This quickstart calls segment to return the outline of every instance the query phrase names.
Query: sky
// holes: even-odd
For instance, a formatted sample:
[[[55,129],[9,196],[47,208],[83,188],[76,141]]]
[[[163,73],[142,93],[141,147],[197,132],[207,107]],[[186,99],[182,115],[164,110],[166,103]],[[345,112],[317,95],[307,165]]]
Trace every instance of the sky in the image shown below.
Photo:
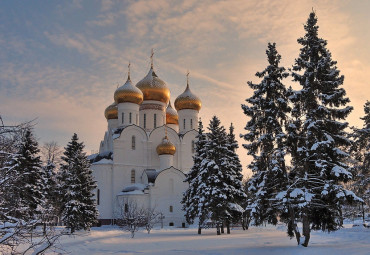
[[[199,115],[206,127],[213,115],[217,115],[226,129],[233,122],[237,135],[245,132],[244,127],[248,120],[240,107],[252,93],[246,81],[260,82],[254,74],[267,66],[266,50],[268,42],[276,42],[278,51],[282,57],[281,65],[287,68],[292,66],[299,53],[298,38],[304,35],[303,26],[313,8],[317,14],[320,37],[328,41],[328,47],[338,68],[345,77],[343,85],[354,109],[347,120],[351,126],[362,127],[363,106],[370,97],[370,87],[368,83],[368,76],[370,69],[370,20],[368,16],[370,1],[348,1],[344,0],[302,1],[233,0],[221,1],[211,0],[167,1],[163,0],[147,1],[80,0],[68,1],[15,1],[5,0],[0,2],[0,113],[5,125],[11,125],[35,119],[35,131],[40,143],[55,141],[64,148],[75,132],[84,143],[88,153],[96,152],[107,128],[104,109],[113,102],[114,89],[126,81],[129,61],[131,62],[131,78],[134,85],[147,74],[150,66],[150,52],[154,49],[154,68],[158,76],[170,87],[172,103],[184,90],[186,85],[186,74],[189,69],[191,90],[202,100],[203,105]],[[249,161],[246,150],[241,147],[238,151],[246,175],[251,175],[246,167]],[[287,86],[300,87],[288,78],[283,82]],[[239,140],[240,147],[244,140]]]

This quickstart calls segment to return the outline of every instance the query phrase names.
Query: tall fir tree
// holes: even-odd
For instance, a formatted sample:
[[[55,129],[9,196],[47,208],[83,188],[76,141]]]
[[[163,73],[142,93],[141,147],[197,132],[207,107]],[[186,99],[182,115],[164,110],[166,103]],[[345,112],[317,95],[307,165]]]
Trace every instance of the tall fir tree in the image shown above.
[[[285,142],[286,137],[284,126],[287,121],[290,108],[288,104],[288,98],[287,90],[283,83],[283,79],[290,75],[286,72],[284,67],[279,66],[281,57],[276,48],[276,43],[268,43],[268,47],[266,51],[267,59],[269,65],[261,72],[257,72],[256,76],[263,79],[258,85],[248,81],[249,87],[254,90],[253,95],[245,101],[250,105],[242,105],[243,112],[250,118],[245,128],[249,132],[241,136],[249,143],[242,145],[254,159],[252,161],[248,167],[252,170],[253,176],[251,177],[247,186],[253,195],[248,201],[247,209],[251,212],[256,225],[260,225],[267,221],[276,225],[279,212],[279,208],[275,198],[278,192],[287,186],[287,174],[284,157],[286,153]]]
[[[238,155],[236,151],[239,147],[235,137],[233,124],[231,123],[227,137],[227,147],[228,151],[227,155],[228,159],[227,166],[224,173],[224,182],[228,184],[229,188],[225,191],[229,201],[226,217],[227,234],[231,233],[230,232],[230,222],[234,222],[239,221],[242,217],[244,210],[242,206],[247,197],[244,191],[242,180],[243,180],[242,170],[242,166]]]
[[[5,172],[7,172],[9,182],[7,184],[7,190],[4,196],[6,196],[5,201],[6,201],[7,215],[16,218],[27,221],[37,219],[42,212],[42,207],[44,195],[44,190],[43,171],[41,165],[42,163],[39,154],[38,144],[31,130],[27,129],[23,135],[21,141],[17,146],[17,151],[5,165]]]
[[[206,151],[201,164],[201,168],[198,181],[200,184],[197,192],[199,196],[199,209],[200,218],[208,216],[216,225],[218,235],[220,234],[220,230],[222,223],[224,220],[228,202],[224,186],[228,185],[223,182],[224,176],[224,169],[227,164],[227,137],[225,129],[221,124],[219,119],[214,115],[208,126],[209,133],[207,133],[207,142],[205,146]]]
[[[191,169],[187,175],[185,181],[189,182],[189,188],[185,191],[182,199],[183,209],[185,212],[185,217],[188,224],[193,224],[195,219],[199,214],[198,209],[199,197],[197,193],[199,182],[200,181],[198,177],[200,170],[202,161],[205,154],[206,135],[204,132],[202,121],[200,119],[198,127],[198,133],[196,137],[195,148],[195,153],[193,157],[193,161],[194,163]],[[201,234],[201,226],[203,223],[202,216],[200,220],[199,218],[198,234]]]
[[[332,60],[331,54],[327,48],[327,41],[318,37],[318,31],[317,20],[315,12],[311,12],[304,28],[307,33],[296,41],[302,45],[299,56],[295,61],[292,71],[293,80],[301,85],[302,89],[293,92],[290,98],[294,105],[292,112],[293,120],[289,127],[290,141],[292,160],[292,169],[290,173],[291,184],[287,190],[279,194],[279,197],[294,207],[296,213],[295,217],[301,218],[303,223],[304,246],[308,246],[311,229],[327,231],[337,230],[341,225],[341,205],[346,197],[351,197],[351,193],[343,188],[342,183],[351,179],[352,175],[345,163],[346,159],[349,155],[346,151],[350,144],[345,130],[349,124],[344,121],[352,110],[351,106],[346,106],[349,102],[345,91],[342,87],[344,78],[336,67],[337,62]]]
[[[93,224],[97,221],[98,212],[96,208],[96,202],[94,198],[93,190],[97,187],[92,175],[92,172],[90,168],[90,163],[84,151],[83,153],[84,146],[83,142],[78,142],[77,134],[74,134],[71,141],[68,144],[62,157],[63,162],[60,169],[61,173],[59,183],[60,183],[59,192],[59,196],[61,197],[63,204],[61,209],[62,211],[62,219],[72,234],[77,230],[89,230]]]
[[[352,150],[354,152],[356,161],[357,161],[355,168],[357,173],[353,184],[354,190],[357,195],[363,199],[368,209],[370,206],[370,101],[367,101],[364,106],[365,116],[361,118],[364,122],[362,129],[354,128],[352,135],[354,139]]]

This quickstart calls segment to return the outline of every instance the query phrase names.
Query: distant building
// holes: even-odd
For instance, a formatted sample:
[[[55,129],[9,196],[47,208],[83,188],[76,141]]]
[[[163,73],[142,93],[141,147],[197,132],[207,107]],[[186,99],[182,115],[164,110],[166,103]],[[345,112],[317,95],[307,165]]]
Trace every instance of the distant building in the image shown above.
[[[198,116],[201,105],[200,99],[191,92],[188,81],[184,92],[176,98],[174,105],[176,110],[172,106],[170,102],[170,91],[164,81],[160,79],[154,71],[152,58],[150,70],[147,75],[134,86],[131,81],[129,69],[127,82],[114,92],[114,103],[107,107],[105,111],[108,127],[103,140],[100,145],[99,153],[91,157],[93,173],[98,185],[96,192],[100,220],[102,224],[111,224],[118,209],[131,201],[147,208],[154,208],[165,216],[163,222],[166,226],[185,226],[185,218],[181,203],[183,192],[188,188],[188,183],[184,182],[186,173],[190,170],[193,164],[194,144],[198,126]]]

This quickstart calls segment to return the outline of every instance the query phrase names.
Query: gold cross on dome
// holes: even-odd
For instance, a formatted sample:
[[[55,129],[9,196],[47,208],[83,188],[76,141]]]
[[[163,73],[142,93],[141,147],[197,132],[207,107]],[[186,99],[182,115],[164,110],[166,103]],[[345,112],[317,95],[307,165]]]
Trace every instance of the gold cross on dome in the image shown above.
[[[130,79],[130,67],[131,65],[129,60],[128,69],[128,79]]]
[[[150,56],[151,60],[151,68],[153,68],[153,58],[154,54],[154,50],[152,47],[151,52],[151,58]]]

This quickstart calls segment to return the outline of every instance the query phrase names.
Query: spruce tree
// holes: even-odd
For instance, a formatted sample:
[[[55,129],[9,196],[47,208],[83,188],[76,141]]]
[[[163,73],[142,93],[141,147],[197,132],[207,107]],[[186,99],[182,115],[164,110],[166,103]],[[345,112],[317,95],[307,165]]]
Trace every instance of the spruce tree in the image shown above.
[[[231,123],[227,137],[227,147],[228,151],[227,155],[228,159],[227,166],[224,173],[224,182],[228,184],[229,188],[225,191],[229,201],[226,217],[227,234],[230,234],[230,222],[234,222],[239,221],[242,217],[244,210],[242,206],[247,197],[244,192],[242,180],[243,179],[242,170],[242,166],[238,155],[236,151],[239,147],[235,137],[233,124]]]
[[[230,217],[230,202],[235,204],[234,193],[231,191],[235,190],[232,184],[228,182],[227,171],[229,164],[227,136],[225,129],[221,124],[219,119],[215,116],[211,120],[208,128],[207,139],[205,146],[205,152],[203,155],[197,182],[199,183],[197,193],[199,198],[198,203],[198,217],[201,222],[209,218],[216,224],[218,236],[220,233],[220,229],[223,222]]]
[[[299,56],[295,61],[292,71],[293,80],[303,87],[299,90],[293,92],[290,98],[294,104],[292,112],[293,120],[289,127],[290,141],[292,160],[292,169],[290,173],[291,184],[287,190],[278,196],[295,208],[296,217],[301,217],[303,224],[303,234],[305,238],[303,246],[307,246],[309,242],[311,229],[327,231],[337,230],[341,225],[341,205],[344,198],[351,194],[343,188],[342,183],[351,179],[352,175],[345,163],[348,154],[346,150],[350,144],[345,130],[348,125],[345,119],[352,110],[351,106],[346,106],[349,102],[345,91],[342,87],[344,78],[336,67],[337,62],[332,59],[331,54],[327,48],[327,41],[318,37],[318,30],[316,14],[312,11],[304,27],[306,34],[297,40],[302,46]]]
[[[355,154],[355,159],[357,160],[356,169],[356,173],[355,181],[353,185],[355,193],[364,200],[367,207],[370,207],[370,101],[367,101],[364,106],[365,116],[361,118],[364,122],[363,128],[360,129],[354,128],[353,134],[354,140],[352,150]]]
[[[62,157],[63,162],[61,165],[59,196],[61,197],[63,204],[61,209],[62,211],[62,219],[66,225],[67,228],[73,233],[77,230],[89,230],[92,225],[96,222],[98,213],[96,207],[96,203],[94,198],[93,190],[97,187],[92,175],[92,172],[90,168],[90,163],[84,151],[83,153],[84,146],[83,142],[78,142],[77,134],[74,134],[71,141],[68,144]]]
[[[198,127],[198,133],[196,137],[195,148],[195,153],[193,157],[193,161],[194,163],[191,169],[187,175],[186,173],[186,177],[185,181],[189,183],[189,188],[185,191],[182,199],[183,209],[185,212],[185,217],[188,224],[193,224],[195,218],[199,215],[198,211],[198,207],[199,197],[197,193],[199,182],[198,176],[199,174],[201,165],[205,151],[206,135],[204,133],[202,121],[200,119]],[[201,224],[204,222],[200,219],[199,221],[198,234],[201,234]]]
[[[281,58],[277,51],[275,43],[268,43],[268,47],[266,51],[268,66],[261,72],[257,72],[256,76],[263,79],[258,85],[248,81],[249,86],[254,92],[250,98],[246,99],[247,105],[242,105],[243,112],[250,118],[245,128],[249,132],[241,136],[249,143],[242,145],[253,158],[249,166],[253,174],[247,186],[253,197],[248,199],[247,209],[251,212],[256,225],[261,225],[266,221],[273,224],[277,224],[277,218],[280,211],[275,198],[278,192],[287,186],[287,174],[284,157],[286,153],[285,144],[286,135],[283,127],[287,121],[287,114],[290,110],[287,97],[287,91],[282,81],[289,75],[284,68],[279,66]]]
[[[5,172],[7,172],[8,181],[6,193],[4,194],[6,203],[7,215],[15,218],[27,221],[37,219],[42,211],[42,205],[44,188],[43,175],[39,153],[38,144],[31,130],[27,129],[23,135],[21,142],[17,146],[17,151],[5,165]]]

